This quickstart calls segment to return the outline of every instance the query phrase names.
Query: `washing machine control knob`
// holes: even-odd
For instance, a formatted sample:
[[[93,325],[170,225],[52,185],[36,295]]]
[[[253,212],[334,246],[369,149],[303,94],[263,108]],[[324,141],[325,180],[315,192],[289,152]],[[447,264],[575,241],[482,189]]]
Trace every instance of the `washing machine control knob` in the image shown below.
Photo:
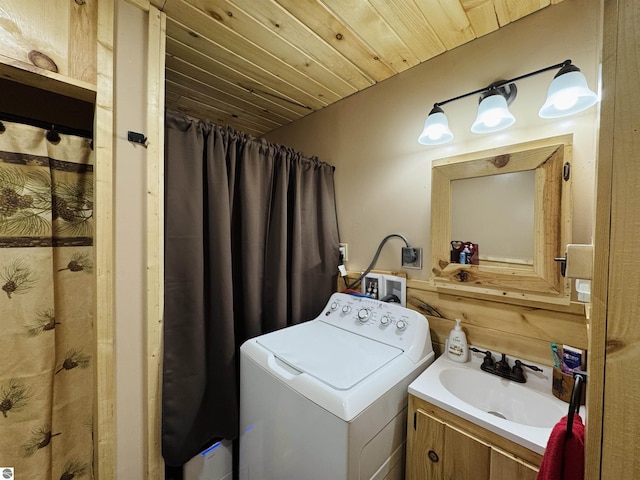
[[[345,314],[350,312],[351,311],[351,307],[348,305],[346,305],[342,307],[342,312],[345,313]]]
[[[357,316],[359,322],[364,323],[368,320],[369,316],[369,310],[363,308],[359,310]]]
[[[337,302],[333,302],[330,306],[331,310],[333,311],[337,310],[338,306],[339,306]]]
[[[391,322],[391,320],[389,316],[386,315],[380,318],[380,324],[385,327],[389,325]]]
[[[396,323],[396,328],[401,331],[405,330],[407,327],[407,323],[403,320],[398,320]]]

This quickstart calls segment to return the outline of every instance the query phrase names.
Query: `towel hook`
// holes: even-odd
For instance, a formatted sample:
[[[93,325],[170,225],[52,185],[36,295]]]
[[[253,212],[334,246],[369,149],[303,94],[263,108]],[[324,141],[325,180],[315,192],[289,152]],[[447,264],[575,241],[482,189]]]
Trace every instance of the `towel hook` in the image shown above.
[[[572,390],[571,398],[568,411],[566,432],[568,437],[572,436],[572,431],[574,414],[579,411],[580,405],[582,398],[582,393],[583,385],[585,381],[586,372],[574,372],[574,384]]]

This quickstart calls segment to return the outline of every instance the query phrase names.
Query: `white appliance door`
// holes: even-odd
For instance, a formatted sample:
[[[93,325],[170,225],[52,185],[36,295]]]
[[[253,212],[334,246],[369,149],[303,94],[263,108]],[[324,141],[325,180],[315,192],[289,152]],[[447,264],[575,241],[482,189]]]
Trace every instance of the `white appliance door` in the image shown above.
[[[348,390],[404,352],[401,349],[384,344],[319,321],[312,321],[283,329],[257,338],[256,342],[286,364],[311,376],[337,390]]]

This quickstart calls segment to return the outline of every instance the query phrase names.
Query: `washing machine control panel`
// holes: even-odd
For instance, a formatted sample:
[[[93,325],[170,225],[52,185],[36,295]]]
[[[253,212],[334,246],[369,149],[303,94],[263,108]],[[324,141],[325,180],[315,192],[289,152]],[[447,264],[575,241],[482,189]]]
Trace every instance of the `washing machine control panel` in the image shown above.
[[[402,349],[407,353],[413,353],[417,355],[425,348],[431,350],[431,343],[427,319],[419,312],[403,307],[397,303],[388,303],[365,297],[339,293],[334,292],[318,320],[352,332]]]

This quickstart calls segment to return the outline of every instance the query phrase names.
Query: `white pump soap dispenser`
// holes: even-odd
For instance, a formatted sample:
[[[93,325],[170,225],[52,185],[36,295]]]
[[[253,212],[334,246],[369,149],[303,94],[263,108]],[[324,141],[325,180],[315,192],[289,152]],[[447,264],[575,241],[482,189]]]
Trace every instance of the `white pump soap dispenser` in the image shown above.
[[[453,330],[451,330],[447,343],[447,348],[446,346],[447,354],[449,359],[458,362],[466,362],[468,359],[468,348],[466,336],[460,325],[460,319],[456,319],[456,325]]]

